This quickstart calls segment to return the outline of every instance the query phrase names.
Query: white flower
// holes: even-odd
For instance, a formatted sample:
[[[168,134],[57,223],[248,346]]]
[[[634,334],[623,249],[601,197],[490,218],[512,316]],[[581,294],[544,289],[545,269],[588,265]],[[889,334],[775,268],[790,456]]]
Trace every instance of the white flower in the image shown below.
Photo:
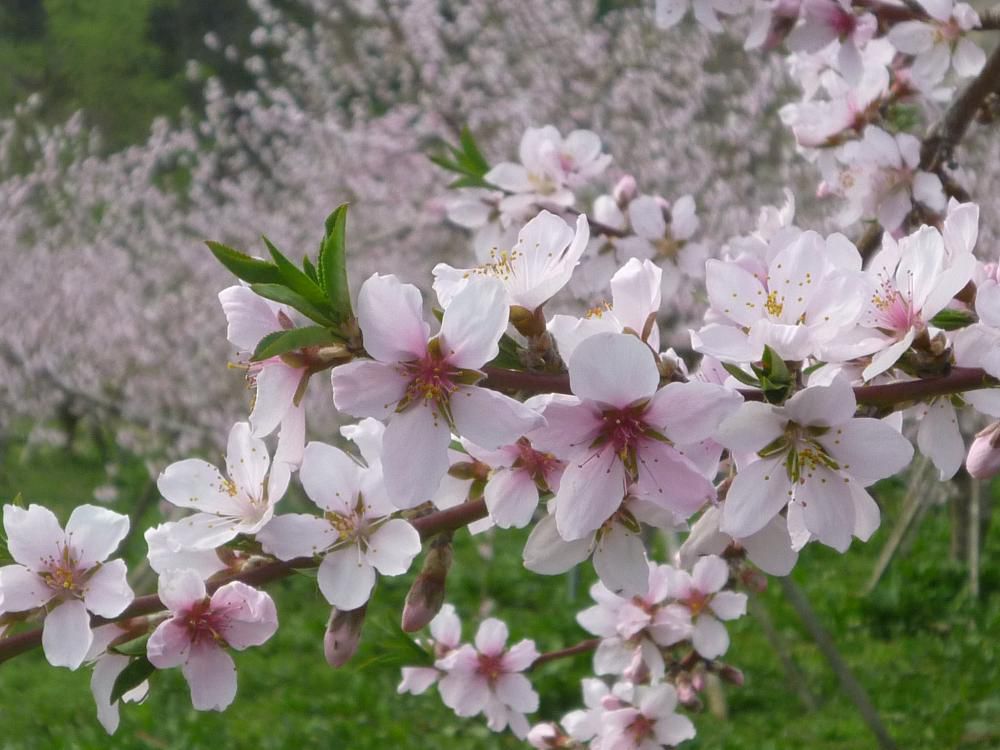
[[[889,31],[888,37],[900,52],[914,56],[911,74],[915,80],[926,86],[938,83],[946,76],[950,65],[959,77],[970,77],[978,74],[985,64],[986,56],[983,50],[966,37],[967,32],[980,26],[980,18],[972,6],[966,3],[956,3],[952,0],[919,0],[930,17],[927,21],[904,21],[893,26]]]
[[[739,467],[723,506],[721,531],[737,538],[746,538],[763,529],[786,505],[789,531],[794,539],[805,539],[810,535],[841,552],[849,546],[852,534],[865,541],[879,525],[879,507],[863,488],[904,468],[912,460],[913,449],[909,442],[888,424],[873,418],[854,418],[856,400],[851,386],[840,376],[827,386],[811,386],[797,393],[782,406],[745,402],[739,411],[721,424],[717,440],[732,451]]]
[[[364,469],[341,450],[325,444],[311,441],[306,447],[299,478],[307,495],[325,514],[321,517],[304,514],[285,514],[276,517],[256,536],[266,551],[284,560],[311,555],[324,555],[317,574],[319,588],[329,603],[342,610],[358,609],[369,599],[378,572],[391,576],[404,574],[421,548],[420,535],[406,520],[388,518],[395,510],[385,494],[379,470],[375,468]]]
[[[747,4],[741,0],[656,0],[655,11],[655,19],[657,26],[664,29],[673,27],[683,18],[689,6],[693,8],[694,15],[697,21],[710,32],[722,32],[722,27],[717,17],[717,13],[732,15],[744,11]]]
[[[763,571],[773,576],[784,576],[789,574],[797,561],[798,553],[793,547],[785,519],[779,515],[774,517],[760,530],[745,538],[735,539],[720,531],[721,509],[713,506],[706,509],[699,519],[692,527],[679,552],[681,564],[685,567],[693,566],[701,555],[721,555],[734,541],[744,549],[749,559]]]
[[[129,517],[92,505],[82,505],[74,509],[64,531],[53,513],[44,507],[34,504],[25,509],[12,505],[4,505],[3,518],[9,552],[15,563],[0,568],[0,600],[3,610],[10,612],[30,611],[43,606],[47,608],[43,629],[42,644],[45,655],[50,664],[75,670],[82,664],[93,642],[89,613],[104,617],[116,617],[128,607],[134,597],[126,579],[126,564],[120,559],[105,562],[123,540],[129,529]]]
[[[653,750],[657,748],[672,748],[684,741],[695,738],[695,728],[688,717],[676,713],[677,695],[675,688],[667,683],[646,686],[636,686],[633,705],[606,712],[603,716],[603,723],[600,734],[601,746],[621,750]]]
[[[569,280],[589,240],[589,229],[586,216],[582,214],[577,219],[575,233],[566,221],[547,211],[543,210],[519,231],[516,242],[509,251],[493,251],[490,261],[474,269],[457,269],[441,262],[432,269],[435,277],[434,289],[442,306],[446,309],[458,292],[466,286],[470,278],[476,275],[497,277],[502,281],[510,303],[532,312],[554,296]]]
[[[849,0],[804,0],[802,7],[803,22],[790,33],[787,43],[792,50],[817,53],[833,43],[837,46],[837,69],[852,86],[861,79],[864,69],[860,50],[877,32],[877,19],[869,12],[855,13]]]
[[[310,374],[307,368],[299,364],[290,364],[289,358],[277,356],[258,362],[249,363],[247,372],[256,387],[253,407],[249,419],[253,437],[262,438],[270,434],[280,425],[279,440],[275,460],[298,466],[305,441],[305,413],[301,401],[304,386]],[[237,285],[222,290],[218,296],[228,322],[227,337],[242,357],[248,359],[265,335],[294,328],[290,309],[259,296],[246,286]]]
[[[115,622],[97,627],[93,631],[93,641],[85,661],[94,665],[90,684],[97,711],[98,720],[109,735],[113,735],[117,730],[120,718],[118,701],[112,703],[111,698],[116,680],[131,661],[130,657],[109,650],[111,645],[121,640],[130,640],[135,637]],[[140,702],[147,696],[149,687],[148,681],[144,681],[134,688],[124,693],[119,700],[127,702]]]
[[[182,548],[200,550],[214,549],[241,534],[255,534],[272,518],[275,504],[283,497],[290,478],[289,464],[279,462],[271,463],[264,440],[253,437],[248,423],[240,422],[232,427],[229,435],[226,458],[227,479],[213,465],[199,459],[187,459],[171,464],[159,476],[157,486],[164,498],[176,506],[198,511],[167,527],[175,544]]]
[[[442,658],[453,650],[458,648],[461,642],[461,623],[452,604],[446,603],[429,624],[431,638],[420,642],[431,649],[436,659]],[[397,688],[398,694],[409,693],[415,695],[422,694],[442,676],[442,672],[435,667],[401,667],[402,679]]]
[[[884,237],[882,248],[872,261],[867,271],[876,290],[859,322],[869,329],[875,345],[867,347],[867,353],[876,352],[863,372],[864,379],[869,380],[891,368],[909,348],[918,334],[925,331],[930,322],[970,280],[976,264],[969,245],[966,250],[953,240],[954,254],[949,253],[941,233],[933,227],[924,226],[896,243],[891,237]]]

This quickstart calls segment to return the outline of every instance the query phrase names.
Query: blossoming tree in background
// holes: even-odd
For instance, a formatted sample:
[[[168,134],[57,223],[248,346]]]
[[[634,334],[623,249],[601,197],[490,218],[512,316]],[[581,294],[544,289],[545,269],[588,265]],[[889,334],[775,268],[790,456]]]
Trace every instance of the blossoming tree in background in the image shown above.
[[[995,425],[981,432],[967,453],[958,414],[1000,415],[996,257],[980,238],[980,221],[997,217],[969,191],[986,180],[961,160],[960,143],[976,117],[988,119],[1000,76],[1000,51],[984,54],[976,42],[1000,23],[963,5],[814,0],[749,4],[693,1],[692,15],[711,32],[728,19],[747,19],[746,46],[783,48],[804,98],[781,109],[803,157],[818,169],[816,191],[836,204],[838,231],[796,225],[794,188],[784,208],[763,208],[755,228],[723,243],[698,238],[718,217],[698,215],[691,194],[667,200],[637,174],[608,178],[612,158],[595,132],[532,126],[521,137],[516,161],[489,161],[467,127],[432,159],[455,178],[438,219],[470,229],[471,256],[455,265],[433,256],[431,315],[419,288],[398,278],[388,260],[353,291],[348,272],[365,241],[347,240],[347,205],[328,215],[317,251],[295,263],[267,239],[265,259],[210,241],[210,252],[239,282],[217,293],[237,360],[256,396],[252,407],[230,430],[225,471],[193,457],[168,465],[157,482],[164,499],[187,512],[146,531],[149,563],[159,576],[158,593],[133,598],[121,559],[108,562],[129,526],[124,516],[88,505],[75,510],[63,530],[53,513],[37,505],[4,507],[4,553],[12,559],[0,571],[0,661],[41,646],[50,665],[74,669],[92,663],[99,719],[110,732],[118,725],[118,703],[156,692],[156,670],[181,667],[196,710],[224,710],[236,696],[237,679],[230,651],[265,645],[279,626],[276,608],[263,586],[310,567],[332,611],[323,643],[331,666],[347,664],[363,636],[367,603],[382,577],[403,576],[427,547],[400,618],[407,633],[429,627],[403,672],[400,693],[436,692],[458,717],[482,716],[490,730],[511,732],[538,748],[671,748],[695,736],[694,713],[709,675],[742,682],[725,623],[743,616],[760,572],[785,577],[810,542],[845,552],[880,527],[880,511],[868,487],[906,469],[918,448],[948,480],[966,457],[970,474],[987,477],[998,468]],[[529,526],[524,575],[563,573],[590,559],[599,579],[577,621],[593,638],[547,654],[494,617],[479,623],[473,642],[464,642],[458,612],[444,601],[454,533]],[[561,717],[539,717],[531,670],[591,650],[594,676],[582,681],[583,707]],[[654,530],[688,535],[673,560],[653,560],[647,540]],[[283,513],[281,501],[291,481],[298,482],[316,510]],[[690,4],[659,0],[655,18],[666,28],[681,22]],[[359,421],[334,433],[313,405]],[[226,191],[240,178],[212,173],[199,189]],[[278,25],[274,11],[262,5],[264,37]]]

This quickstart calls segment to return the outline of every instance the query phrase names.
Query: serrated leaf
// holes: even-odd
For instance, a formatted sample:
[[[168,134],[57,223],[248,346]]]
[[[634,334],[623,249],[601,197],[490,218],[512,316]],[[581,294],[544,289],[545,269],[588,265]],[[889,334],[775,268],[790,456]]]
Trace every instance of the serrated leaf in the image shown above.
[[[272,244],[265,236],[264,241],[281,274],[283,283],[311,304],[321,310],[327,307],[328,301],[325,294],[317,282],[312,279],[302,270],[297,267]]]
[[[348,204],[342,204],[326,219],[326,234],[322,243],[318,261],[320,281],[327,298],[334,311],[335,317],[339,322],[346,322],[353,316],[346,262],[346,224]]]
[[[312,346],[321,346],[335,343],[343,340],[327,327],[323,326],[305,326],[287,330],[274,332],[265,336],[258,344],[252,356],[252,361],[259,361],[284,354],[288,352]]]
[[[146,656],[140,656],[129,663],[116,679],[111,692],[110,703],[113,704],[120,700],[122,696],[140,685],[152,675],[157,670]]]
[[[318,308],[296,292],[282,284],[251,284],[251,290],[260,296],[290,306],[312,320],[323,325],[331,326],[336,325],[328,313]]]
[[[760,387],[760,383],[758,379],[750,375],[734,364],[722,362],[722,365],[724,369],[738,381],[746,385],[754,387]]]
[[[944,309],[937,313],[930,321],[930,325],[949,331],[955,330],[966,327],[976,322],[976,318],[972,314],[960,310],[950,309]]]
[[[207,240],[206,244],[217,260],[236,276],[249,283],[280,283],[282,279],[281,273],[276,265],[267,261],[252,257],[220,243]]]

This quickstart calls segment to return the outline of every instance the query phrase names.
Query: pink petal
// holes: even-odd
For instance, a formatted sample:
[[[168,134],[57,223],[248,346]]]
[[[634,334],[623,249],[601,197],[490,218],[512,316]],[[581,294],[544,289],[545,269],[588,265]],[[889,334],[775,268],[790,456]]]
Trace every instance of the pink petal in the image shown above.
[[[561,480],[559,491],[555,498],[557,527],[562,538],[568,541],[579,539],[598,529],[619,507],[624,499],[626,488],[625,468],[610,444],[588,457],[580,457],[570,462]]]
[[[240,504],[228,493],[226,481],[216,467],[200,459],[186,459],[170,465],[161,473],[157,481],[158,490],[166,500],[179,507],[188,508],[212,513],[237,514],[240,510]]]
[[[444,356],[448,363],[462,369],[478,369],[497,356],[499,349],[499,339],[507,327],[509,314],[508,296],[501,281],[491,277],[475,276],[457,293],[444,313],[439,336]]]
[[[401,283],[394,275],[380,275],[376,273],[363,283],[358,297],[357,316],[363,333],[365,349],[374,359],[387,363],[407,361],[422,357],[425,353],[430,330],[423,318],[421,293],[414,285]]]
[[[594,567],[602,583],[612,592],[624,597],[641,596],[646,594],[648,588],[649,568],[642,539],[638,533],[631,532],[619,523],[613,523],[608,528],[598,535],[593,554]]]
[[[229,477],[246,496],[253,498],[263,497],[264,484],[270,464],[268,448],[264,441],[251,435],[250,426],[245,422],[239,422],[234,424],[230,431],[227,444],[226,464]]]
[[[444,676],[438,683],[438,689],[443,702],[453,710],[459,716],[465,717],[475,715],[483,710],[489,698],[489,687],[487,681],[482,677],[474,673],[452,672]]]
[[[748,537],[761,529],[784,508],[790,499],[791,484],[781,458],[755,461],[738,472],[726,496],[720,528],[724,532],[736,538]]]
[[[625,407],[641,399],[651,398],[659,385],[659,375],[652,351],[634,336],[614,333],[598,333],[579,344],[573,354],[568,366],[571,386],[574,394],[580,398],[619,408]]]
[[[747,594],[740,592],[726,591],[722,591],[713,596],[709,604],[709,606],[714,614],[721,620],[730,620],[739,618],[746,614],[747,598]]]
[[[697,652],[706,659],[714,659],[724,654],[728,648],[730,641],[725,626],[709,614],[702,614],[697,618],[692,635],[692,644]]]
[[[165,669],[179,666],[187,660],[191,644],[191,639],[185,620],[181,617],[163,622],[155,629],[147,643],[147,656],[150,662],[159,669]]]
[[[273,309],[267,300],[259,296],[247,287],[236,285],[223,290],[217,294],[228,323],[227,338],[232,345],[242,352],[253,352],[261,340],[270,333],[281,330],[281,326]]]
[[[530,522],[539,501],[538,489],[530,475],[525,470],[509,469],[501,469],[494,472],[485,486],[484,497],[490,516],[500,528],[522,528]]]
[[[53,598],[55,594],[45,581],[36,573],[21,565],[8,565],[0,568],[0,611],[18,612],[30,610],[43,605]]]
[[[644,416],[646,422],[660,429],[664,435],[676,443],[685,444],[697,443],[714,436],[723,420],[735,413],[743,402],[742,395],[714,384],[697,381],[691,381],[686,383],[671,383],[659,390],[653,398]]]
[[[475,639],[475,645],[480,653],[491,656],[500,655],[504,650],[508,637],[508,630],[506,624],[495,618],[488,618],[479,625]]]
[[[169,570],[160,576],[158,584],[158,595],[165,607],[176,613],[189,609],[192,605],[205,599],[207,594],[204,582],[196,572],[191,570]]]
[[[192,648],[188,658],[182,667],[182,672],[189,685],[193,707],[197,710],[210,710],[223,711],[234,701],[237,691],[237,677],[235,665],[230,655],[223,649],[213,644],[206,644]]]
[[[492,450],[515,442],[522,436],[545,424],[544,418],[537,412],[509,397],[489,389],[472,386],[459,388],[450,398],[450,406],[458,433],[484,448]]]
[[[539,702],[539,696],[532,687],[530,682],[523,674],[516,673],[501,675],[497,680],[494,688],[499,699],[505,704],[516,711],[527,713],[531,713],[538,710]]]
[[[249,417],[249,421],[254,437],[263,437],[272,433],[294,406],[294,397],[305,373],[304,369],[292,367],[277,359],[266,361],[256,377],[256,392],[253,409]]]
[[[277,630],[278,622],[275,604],[267,593],[253,588],[239,581],[234,581],[219,588],[211,597],[211,610],[227,613],[225,623],[220,629],[220,634],[229,646],[237,650],[243,650],[252,646],[259,646],[271,638]]]
[[[311,500],[322,509],[349,516],[354,510],[361,484],[361,467],[356,461],[339,449],[327,444],[313,441],[309,443],[305,449],[299,475],[304,490]]]
[[[369,360],[356,360],[333,368],[331,375],[334,404],[338,410],[356,417],[373,417],[383,419],[392,413],[397,403],[404,397],[410,379],[400,371],[396,365]]]
[[[533,640],[525,639],[513,645],[504,655],[502,660],[504,669],[508,672],[520,672],[526,670],[537,660],[539,653]],[[534,709],[519,709],[522,710],[536,710]]]
[[[385,486],[392,503],[399,508],[410,508],[429,500],[434,496],[449,466],[447,449],[451,439],[451,433],[447,423],[434,409],[424,403],[417,403],[403,412],[395,414],[387,426],[383,439],[383,467]]]
[[[699,558],[691,573],[692,583],[697,590],[703,594],[709,594],[717,592],[725,586],[729,578],[730,573],[729,568],[723,559],[714,555]]]
[[[422,549],[420,536],[414,527],[405,520],[396,518],[389,520],[375,530],[368,538],[368,545],[365,554],[368,561],[383,575],[392,576],[402,575],[409,569],[412,562]]]
[[[339,533],[326,519],[306,514],[282,514],[274,517],[256,536],[266,552],[286,561],[299,557],[321,554],[335,543],[339,537]]]

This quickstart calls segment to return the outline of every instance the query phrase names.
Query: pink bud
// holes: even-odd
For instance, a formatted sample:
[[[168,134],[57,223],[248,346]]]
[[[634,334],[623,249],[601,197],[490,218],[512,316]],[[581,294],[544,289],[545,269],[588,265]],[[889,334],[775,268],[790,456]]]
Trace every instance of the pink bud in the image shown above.
[[[631,175],[624,175],[617,183],[614,187],[612,195],[616,203],[620,206],[626,205],[634,199],[638,193],[637,184],[635,178]]]
[[[745,680],[742,671],[730,665],[722,665],[718,672],[719,677],[723,680],[731,684],[738,686],[743,686]]]
[[[429,549],[420,573],[414,580],[405,600],[401,626],[404,632],[414,632],[428,625],[441,608],[445,597],[447,576],[452,562],[451,534],[443,534],[438,536]]]
[[[546,750],[559,747],[561,738],[559,730],[552,723],[543,723],[536,725],[529,730],[527,737],[527,742],[534,748],[541,750]]]
[[[324,651],[327,662],[334,668],[338,668],[346,664],[354,655],[358,647],[367,607],[367,603],[361,607],[353,610],[344,611],[333,608],[324,639]]]
[[[976,479],[988,479],[1000,472],[1000,422],[994,422],[978,433],[969,449],[965,464],[969,474]]]

